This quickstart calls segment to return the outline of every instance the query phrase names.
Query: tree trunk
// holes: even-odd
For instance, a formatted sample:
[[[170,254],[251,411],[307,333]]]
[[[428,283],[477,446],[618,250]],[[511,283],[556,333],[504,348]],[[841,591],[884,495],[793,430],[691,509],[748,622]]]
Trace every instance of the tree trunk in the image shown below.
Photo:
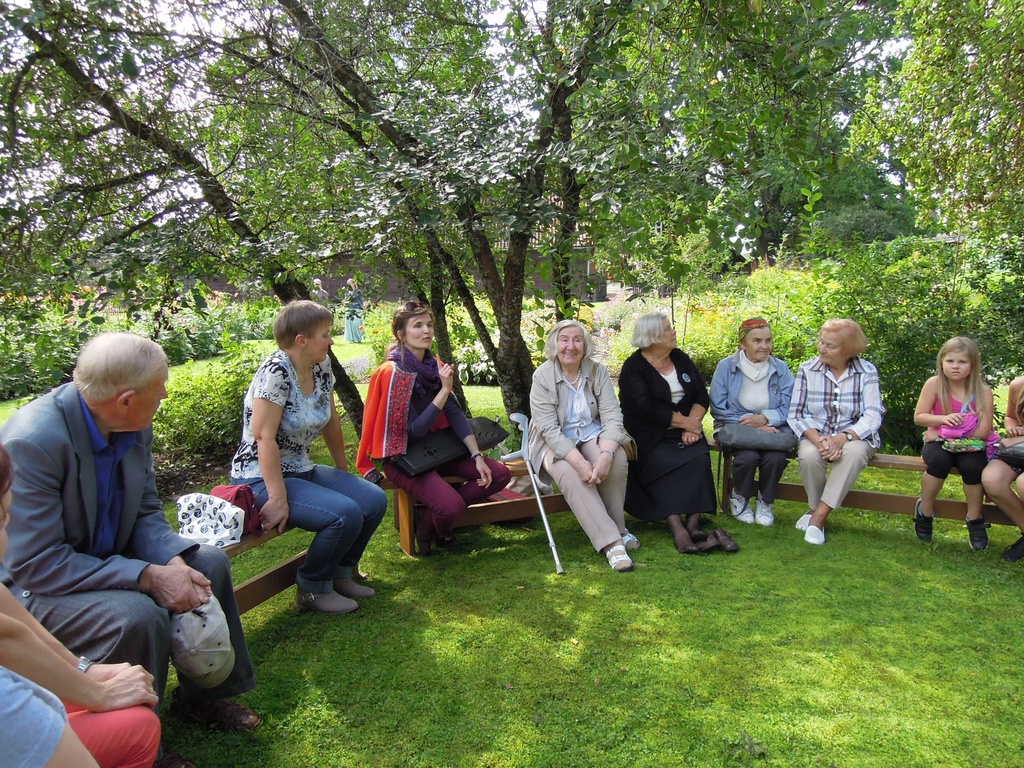
[[[444,284],[444,277],[445,271],[439,259],[433,253],[431,257],[430,280],[430,304],[433,310],[435,322],[435,339],[437,344],[438,356],[442,361],[452,364],[456,367],[456,374],[453,384],[453,395],[469,416],[471,412],[458,371],[459,360],[457,360],[452,346],[446,308],[446,294]]]
[[[454,208],[485,292],[498,320],[500,343],[496,350],[491,343],[489,330],[482,323],[469,287],[452,255],[440,243],[432,229],[425,230],[429,255],[441,259],[487,350],[494,361],[507,410],[527,412],[534,365],[520,329],[525,282],[525,267],[535,223],[525,220],[521,230],[513,232],[502,276],[475,210],[467,195],[457,204],[439,203],[437,208]],[[585,36],[575,51],[557,53],[554,39],[547,41],[557,59],[565,63],[551,76],[548,98],[537,119],[537,135],[529,148],[531,163],[522,178],[514,211],[532,210],[544,197],[545,166],[555,131],[553,112],[559,112],[558,120],[564,123],[569,113],[568,100],[587,79],[600,43],[615,27],[630,2],[597,5],[590,9]],[[312,17],[301,0],[277,0],[289,16],[300,36],[311,43],[324,69],[313,73],[332,88],[342,89],[362,113],[378,116],[374,123],[382,136],[417,168],[429,162],[429,151],[414,135],[391,119],[392,113]]]

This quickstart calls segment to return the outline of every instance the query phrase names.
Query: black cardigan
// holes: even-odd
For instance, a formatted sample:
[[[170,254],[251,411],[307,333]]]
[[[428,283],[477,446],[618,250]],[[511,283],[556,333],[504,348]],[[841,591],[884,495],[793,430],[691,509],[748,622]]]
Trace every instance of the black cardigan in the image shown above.
[[[661,440],[667,430],[671,428],[671,421],[674,411],[688,417],[694,404],[709,409],[710,399],[702,377],[693,361],[681,350],[674,348],[669,354],[684,392],[682,399],[677,403],[671,402],[669,385],[658,371],[643,358],[639,349],[624,362],[619,377],[620,401],[625,428],[636,441],[640,460]]]

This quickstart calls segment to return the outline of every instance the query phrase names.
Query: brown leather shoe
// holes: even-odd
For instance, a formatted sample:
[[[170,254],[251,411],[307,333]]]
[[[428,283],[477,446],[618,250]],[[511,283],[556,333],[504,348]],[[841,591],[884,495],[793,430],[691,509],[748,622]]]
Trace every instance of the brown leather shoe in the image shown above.
[[[227,699],[221,699],[188,705],[183,704],[180,693],[182,689],[178,688],[174,692],[170,709],[171,714],[187,722],[205,726],[213,726],[226,731],[255,731],[261,722],[259,716],[249,708]]]
[[[196,768],[193,764],[178,754],[173,752],[165,752],[162,757],[155,761],[153,768]]]
[[[729,532],[724,529],[715,529],[713,535],[717,538],[721,545],[723,550],[728,553],[732,553],[739,550],[739,545],[733,538]]]
[[[708,553],[723,548],[723,545],[719,538],[713,533],[708,535],[706,540],[697,544],[698,551],[702,553]]]

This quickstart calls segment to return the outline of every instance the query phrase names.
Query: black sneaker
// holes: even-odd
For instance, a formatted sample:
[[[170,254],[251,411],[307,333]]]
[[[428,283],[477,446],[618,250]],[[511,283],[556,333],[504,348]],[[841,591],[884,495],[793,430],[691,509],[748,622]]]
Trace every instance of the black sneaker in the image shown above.
[[[1024,535],[1004,551],[1002,555],[1003,559],[1010,562],[1015,562],[1023,558],[1024,558]]]
[[[921,498],[916,501],[915,511],[914,526],[917,537],[924,542],[928,542],[932,541],[933,533],[934,516],[925,516],[921,511]]]
[[[975,520],[968,519],[965,521],[968,530],[970,545],[972,549],[977,551],[984,550],[988,547],[989,541],[987,530],[991,525],[984,522],[983,518],[979,518]]]

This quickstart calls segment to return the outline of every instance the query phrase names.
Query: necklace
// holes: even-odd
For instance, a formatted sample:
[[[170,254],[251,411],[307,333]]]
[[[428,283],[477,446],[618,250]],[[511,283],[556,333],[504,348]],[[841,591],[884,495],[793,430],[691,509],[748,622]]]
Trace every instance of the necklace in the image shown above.
[[[644,351],[642,354],[645,359],[654,367],[658,370],[661,371],[666,368],[666,363],[671,364],[670,357],[670,352],[659,358],[655,358],[653,354]]]

